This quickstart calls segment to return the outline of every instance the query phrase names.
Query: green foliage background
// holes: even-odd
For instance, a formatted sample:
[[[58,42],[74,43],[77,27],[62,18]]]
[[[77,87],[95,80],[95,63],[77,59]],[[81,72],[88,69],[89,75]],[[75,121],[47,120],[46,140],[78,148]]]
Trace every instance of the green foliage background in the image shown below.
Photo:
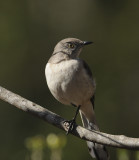
[[[59,114],[67,119],[72,119],[75,109],[71,107],[65,107],[54,99],[50,93],[47,87],[44,74],[44,69],[56,43],[60,40],[67,37],[75,37],[84,40],[90,40],[94,41],[94,45],[86,47],[80,56],[87,61],[96,79],[97,85],[95,110],[98,123],[102,131],[114,134],[123,134],[134,137],[139,137],[139,130],[138,126],[139,116],[139,44],[139,1],[135,0],[117,0],[113,1],[107,0],[69,0],[43,0],[39,1],[35,0],[1,0],[0,5],[0,85]],[[24,144],[25,139],[39,134],[44,135],[51,133],[58,133],[63,132],[40,120],[17,109],[10,105],[0,101],[0,160],[24,160],[27,150]],[[63,158],[67,160],[74,159],[85,159],[92,160],[87,151],[86,143],[72,136],[68,135],[67,140],[67,144],[64,149]],[[109,148],[112,160],[116,160],[118,152],[113,148]],[[135,151],[130,151],[128,156],[135,160]],[[49,156],[45,158],[49,160]]]

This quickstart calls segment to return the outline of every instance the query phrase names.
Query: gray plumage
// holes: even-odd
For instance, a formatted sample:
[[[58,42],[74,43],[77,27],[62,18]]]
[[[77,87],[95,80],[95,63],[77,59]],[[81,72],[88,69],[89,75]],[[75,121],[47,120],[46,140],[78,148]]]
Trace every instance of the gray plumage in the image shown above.
[[[55,46],[54,51],[48,62],[46,66],[45,72],[47,83],[48,86],[53,96],[60,102],[64,104],[69,105],[73,104],[77,106],[77,108],[80,104],[80,113],[82,121],[84,127],[90,129],[99,130],[97,126],[94,113],[94,108],[93,110],[94,105],[95,83],[91,71],[88,66],[83,60],[79,58],[79,56],[82,50],[85,45],[90,44],[90,42],[82,41],[78,39],[74,38],[67,38],[61,41]],[[108,154],[105,147],[102,145],[91,142],[87,142],[88,148],[90,153],[92,157],[97,159],[100,160],[108,160]]]

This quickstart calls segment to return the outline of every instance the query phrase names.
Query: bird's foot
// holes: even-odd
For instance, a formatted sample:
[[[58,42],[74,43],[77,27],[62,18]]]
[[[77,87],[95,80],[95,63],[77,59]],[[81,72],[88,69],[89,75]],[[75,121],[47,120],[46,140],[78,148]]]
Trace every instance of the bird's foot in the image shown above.
[[[74,117],[72,120],[68,120],[64,122],[64,126],[65,126],[67,130],[66,135],[67,135],[73,131],[76,125],[76,121]]]
[[[71,132],[72,132],[76,125],[76,118],[79,112],[81,106],[79,105],[76,111],[75,115],[73,119],[68,121],[65,121],[64,124],[67,130],[66,136],[67,135]],[[71,104],[74,106],[76,105]]]

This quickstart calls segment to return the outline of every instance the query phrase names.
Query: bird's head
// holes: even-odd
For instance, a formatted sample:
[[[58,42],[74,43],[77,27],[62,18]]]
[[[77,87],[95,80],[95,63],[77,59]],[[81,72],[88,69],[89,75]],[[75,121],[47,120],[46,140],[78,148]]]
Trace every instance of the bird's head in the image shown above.
[[[65,54],[70,58],[78,58],[80,54],[80,51],[81,53],[83,47],[86,45],[93,43],[94,42],[86,41],[82,41],[78,39],[74,38],[67,38],[65,39],[64,39],[57,43],[57,45],[55,46],[53,54],[55,54],[61,52],[64,54]]]

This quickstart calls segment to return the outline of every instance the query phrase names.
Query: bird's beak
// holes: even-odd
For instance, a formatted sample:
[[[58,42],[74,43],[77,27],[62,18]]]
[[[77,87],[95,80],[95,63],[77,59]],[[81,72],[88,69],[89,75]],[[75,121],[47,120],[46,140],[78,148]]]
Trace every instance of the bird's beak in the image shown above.
[[[94,42],[88,41],[83,41],[83,45],[88,45],[93,43]]]

